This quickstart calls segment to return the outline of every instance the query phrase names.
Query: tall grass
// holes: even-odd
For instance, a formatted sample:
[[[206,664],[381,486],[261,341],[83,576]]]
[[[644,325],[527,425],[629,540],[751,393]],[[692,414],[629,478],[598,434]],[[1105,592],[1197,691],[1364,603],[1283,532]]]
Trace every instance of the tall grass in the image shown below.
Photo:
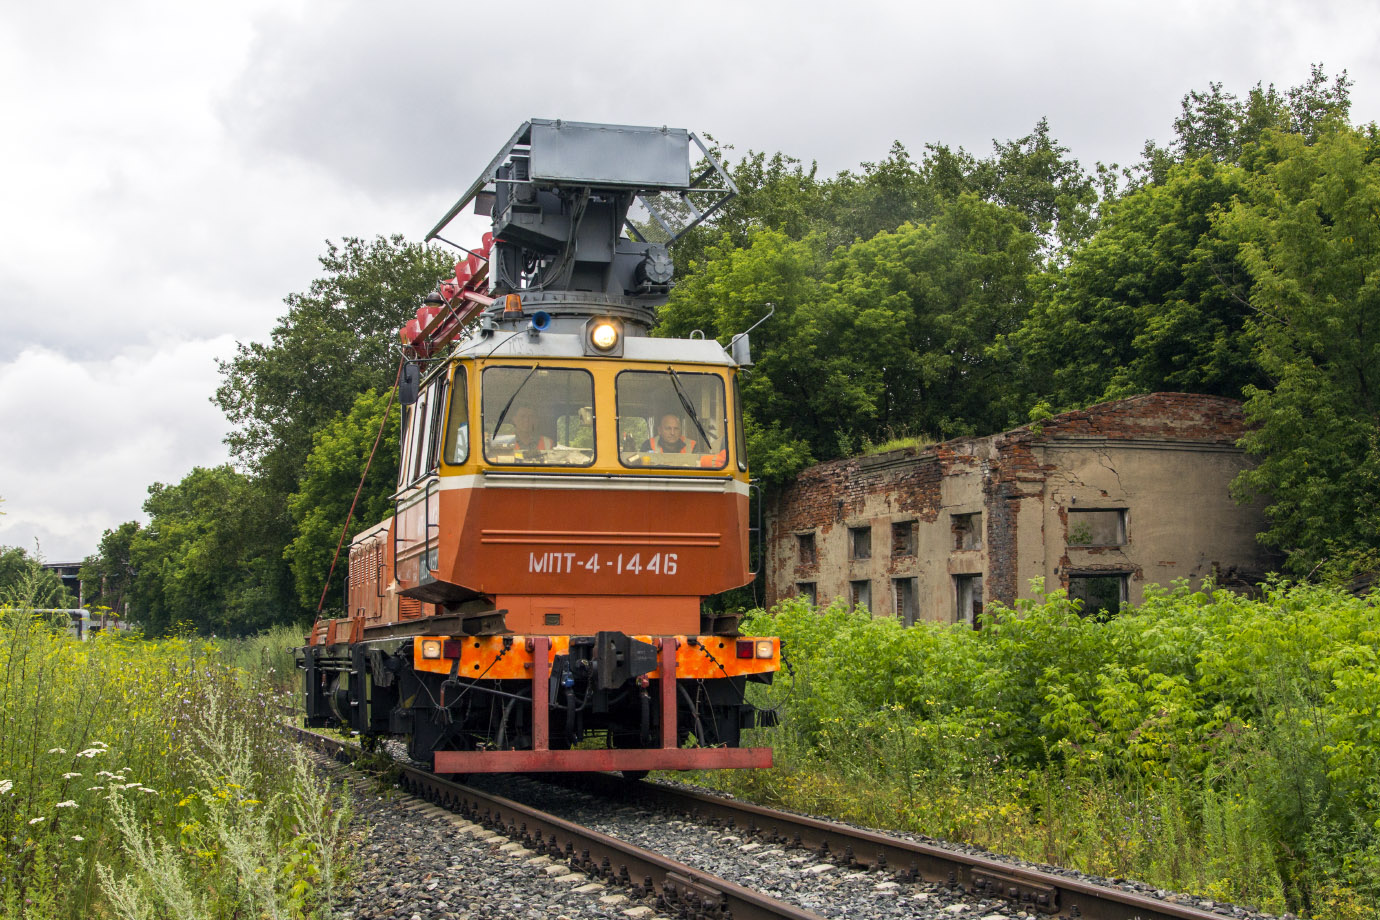
[[[278,689],[231,666],[220,646],[190,638],[162,640],[100,636],[84,643],[67,636],[61,626],[35,618],[21,596],[0,611],[0,916],[32,918],[124,917],[306,917],[328,908],[339,886],[348,812],[342,796],[329,790],[278,726],[286,698]]]
[[[297,670],[293,650],[305,643],[305,634],[308,628],[303,626],[279,625],[257,635],[241,639],[221,640],[218,644],[223,659],[250,679],[264,684],[283,694],[289,704],[300,704],[300,674]]]
[[[759,704],[780,708],[783,723],[752,740],[775,747],[777,768],[702,778],[765,801],[985,846],[1040,861],[1192,891],[1236,902],[1330,918],[1375,916],[1380,902],[1380,595],[1361,598],[1323,588],[1278,586],[1256,601],[1222,591],[1151,591],[1142,606],[1104,624],[1084,619],[1059,591],[1013,610],[994,609],[981,630],[924,623],[911,629],[839,605],[818,609],[794,601],[751,617],[744,632],[782,635],[796,672],[761,690]]]

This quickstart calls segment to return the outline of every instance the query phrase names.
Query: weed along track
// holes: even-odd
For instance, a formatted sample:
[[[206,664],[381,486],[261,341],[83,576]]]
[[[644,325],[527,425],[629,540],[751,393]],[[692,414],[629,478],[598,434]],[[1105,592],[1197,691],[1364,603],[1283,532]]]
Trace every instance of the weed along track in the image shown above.
[[[564,916],[731,918],[738,920],[829,917],[886,918],[991,918],[1084,917],[1096,920],[1192,920],[1260,916],[1246,910],[1141,890],[1139,886],[1108,887],[1075,873],[1042,871],[976,854],[809,818],[663,784],[625,781],[610,775],[565,776],[553,783],[530,777],[484,777],[473,786],[459,784],[404,764],[398,785],[413,796],[398,807],[451,824],[484,843],[496,865],[517,865],[545,884],[585,896],[590,913],[566,909]],[[298,729],[303,740],[339,758],[357,749],[339,740]],[[506,916],[480,909],[431,916]]]

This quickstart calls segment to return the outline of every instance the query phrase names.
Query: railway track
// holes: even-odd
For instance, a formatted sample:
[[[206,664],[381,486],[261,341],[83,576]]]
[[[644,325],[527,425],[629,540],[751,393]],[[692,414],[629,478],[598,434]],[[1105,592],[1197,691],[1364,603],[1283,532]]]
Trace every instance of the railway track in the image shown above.
[[[1223,914],[1007,862],[743,802],[716,795],[658,783],[628,783],[607,773],[559,776],[557,783],[667,815],[678,814],[766,844],[812,852],[816,858],[852,870],[889,872],[902,882],[926,881],[988,899],[1003,900],[1034,915],[1089,918],[1095,920],[1221,920]]]
[[[486,793],[402,763],[400,786],[406,791],[492,829],[540,855],[563,859],[574,869],[596,879],[627,887],[635,897],[654,901],[661,911],[688,918],[747,920],[823,920],[818,915],[744,887],[696,870],[675,860],[496,795]],[[316,748],[337,758],[359,750],[342,740],[294,727],[297,737]]]
[[[724,841],[755,840],[741,849],[765,844],[762,854],[794,850],[808,855],[816,873],[835,867],[849,876],[922,883],[970,899],[974,905],[1006,902],[1007,909],[1023,915],[1116,920],[1220,920],[1224,914],[996,860],[662,784],[629,782],[603,773],[561,777],[556,782],[622,806],[635,806],[664,823],[679,814],[693,824],[714,826]],[[689,918],[747,920],[818,918],[819,914],[555,814],[440,777],[417,767],[401,764],[401,788],[489,828],[536,854],[567,862],[574,870],[607,884],[621,886],[634,897],[653,903],[662,914]],[[295,728],[301,739],[334,756],[345,757],[358,749],[342,740]]]

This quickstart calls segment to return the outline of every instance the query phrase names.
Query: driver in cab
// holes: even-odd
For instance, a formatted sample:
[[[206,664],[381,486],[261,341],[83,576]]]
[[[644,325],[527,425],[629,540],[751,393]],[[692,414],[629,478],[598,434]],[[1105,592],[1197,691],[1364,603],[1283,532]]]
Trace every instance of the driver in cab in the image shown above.
[[[660,419],[657,429],[657,433],[642,444],[641,450],[662,453],[688,453],[695,452],[696,441],[682,437],[680,417],[674,413],[665,413]]]
[[[516,450],[520,455],[529,456],[552,448],[553,444],[550,439],[538,433],[536,415],[534,410],[529,406],[522,406],[514,413],[513,420]]]

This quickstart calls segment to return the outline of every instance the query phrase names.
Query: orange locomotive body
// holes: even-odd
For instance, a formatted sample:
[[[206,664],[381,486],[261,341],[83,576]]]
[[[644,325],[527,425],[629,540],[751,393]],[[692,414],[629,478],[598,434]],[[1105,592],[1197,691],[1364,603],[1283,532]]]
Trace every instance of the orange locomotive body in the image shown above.
[[[703,611],[703,598],[748,583],[749,483],[737,382],[746,343],[727,349],[712,340],[647,336],[671,282],[665,247],[620,235],[606,244],[583,224],[618,230],[632,204],[653,192],[695,187],[675,170],[663,130],[535,121],[526,124],[433,235],[466,204],[489,191],[494,230],[401,333],[411,361],[404,376],[402,455],[393,517],[357,535],[351,544],[347,616],[318,621],[301,655],[309,723],[345,725],[368,736],[407,735],[411,755],[443,772],[692,769],[770,765],[770,750],[740,747],[740,730],[766,721],[744,698],[748,682],[769,681],[782,662],[777,639],[737,636],[737,619]],[[640,175],[634,187],[577,173],[595,169],[588,151],[612,144],[633,154],[615,160]]]

